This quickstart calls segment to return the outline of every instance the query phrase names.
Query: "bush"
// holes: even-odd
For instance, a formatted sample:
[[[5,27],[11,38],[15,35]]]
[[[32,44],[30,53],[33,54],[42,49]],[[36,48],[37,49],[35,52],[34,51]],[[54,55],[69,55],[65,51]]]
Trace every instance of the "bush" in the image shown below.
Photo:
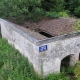
[[[76,7],[78,8],[75,8],[74,13],[77,17],[80,17],[80,7]]]
[[[30,19],[31,17],[34,20],[34,18],[35,18],[35,20],[39,20],[39,18],[41,18],[43,15],[41,13],[44,13],[42,12],[42,9],[40,9],[40,5],[42,4],[40,2],[41,2],[41,0],[37,0],[37,1],[36,0],[27,0],[25,1],[25,0],[12,0],[12,1],[11,0],[3,0],[0,2],[0,17],[2,17],[2,18],[12,19],[12,20],[15,20],[16,22],[21,23],[23,21],[27,19]],[[37,18],[35,18],[36,15],[40,15],[40,17],[38,17],[38,19]],[[33,16],[35,17],[33,18]],[[36,7],[36,8],[35,8]]]
[[[37,7],[35,7],[32,11],[31,15],[32,13],[31,18],[33,21],[38,21],[42,19],[45,15],[45,11],[44,10]]]
[[[69,78],[66,74],[65,72],[61,72],[60,74],[51,74],[45,79],[48,80],[69,80]]]
[[[80,80],[80,62],[76,64],[75,67],[74,71],[75,77],[78,79],[76,80]]]
[[[60,16],[58,12],[50,11],[51,12],[47,12],[47,16],[50,18],[59,18]]]
[[[8,19],[12,19],[14,21],[18,23],[22,23],[24,20],[29,19],[33,19],[31,20],[36,21],[40,20],[45,17],[46,14],[45,13],[47,10],[48,8],[48,12],[50,12],[49,15],[50,16],[53,18],[54,16],[54,18],[58,17],[58,13],[57,12],[62,11],[64,8],[63,3],[64,5],[64,0],[49,0],[51,1],[43,0],[1,0],[0,5],[0,17]],[[56,11],[56,12],[52,12],[52,14],[50,11]]]
[[[60,16],[65,18],[69,16],[68,13],[69,15],[69,11],[67,10],[65,11],[63,11],[59,12]]]
[[[80,17],[80,0],[65,0],[65,8],[70,11],[70,13],[78,17]]]
[[[64,0],[42,0],[41,2],[42,6],[41,7],[46,11],[53,11],[51,10],[56,11],[58,12],[63,10],[64,8],[63,4],[64,6]]]
[[[80,32],[80,20],[77,20],[73,27],[74,30],[78,32]]]
[[[68,75],[69,74],[73,74],[74,70],[74,67],[69,66],[67,70]]]

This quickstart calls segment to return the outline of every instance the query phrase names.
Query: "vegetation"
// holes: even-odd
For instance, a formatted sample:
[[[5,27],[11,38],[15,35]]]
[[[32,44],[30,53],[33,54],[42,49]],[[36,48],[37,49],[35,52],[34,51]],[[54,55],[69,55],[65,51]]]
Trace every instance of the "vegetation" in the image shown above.
[[[69,13],[70,14],[75,15],[75,16],[80,17],[80,0],[1,0],[0,3],[0,17],[7,19],[10,19],[18,23],[22,23],[24,20],[28,20],[29,19],[34,21],[38,21],[42,19],[43,18],[48,17],[53,18],[57,18],[61,16],[63,17],[67,17]]]
[[[0,39],[0,80],[38,80],[39,79],[37,75],[34,73],[34,69],[32,67],[28,62],[27,58],[23,57],[19,52],[20,51],[18,51],[11,47],[13,46],[9,45],[5,39]]]
[[[78,19],[74,25],[73,28],[75,31],[80,32],[80,19]]]
[[[74,15],[78,17],[80,17],[80,0],[1,0],[0,3],[0,17],[3,18],[12,20],[18,23],[23,23],[24,20],[29,20],[29,19],[34,21],[38,21],[42,19],[43,18],[47,17],[51,18],[68,17],[69,14]],[[77,63],[75,67],[76,68],[68,67],[66,70],[63,66],[62,72],[59,74],[51,74],[47,77],[43,79],[43,78],[38,76],[34,71],[33,67],[28,61],[28,59],[21,55],[18,50],[15,50],[15,48],[8,44],[8,42],[4,39],[1,38],[1,32],[0,35],[0,80],[70,80],[70,79],[74,80],[78,79],[79,80],[80,78],[80,63]],[[76,22],[73,28],[77,30],[79,30],[80,28],[80,21],[79,21],[77,22]],[[75,76],[72,75],[76,74],[75,75]]]
[[[75,77],[78,79],[76,80],[80,80],[80,62],[76,64],[75,67],[74,71]]]
[[[80,0],[65,0],[66,9],[68,9],[69,10],[71,14],[76,15],[78,17],[80,17]]]
[[[7,19],[11,19],[16,22],[21,23],[25,20],[29,19],[35,21],[41,20],[43,18],[48,17],[53,18],[57,18],[61,16],[65,17],[69,16],[67,15],[70,14],[74,15],[78,17],[80,17],[80,0],[75,1],[77,0],[1,0],[0,5],[0,17]]]
[[[55,18],[55,14],[53,14],[53,13],[58,12],[63,10],[63,0],[50,0],[49,2],[48,0],[26,0],[26,1],[25,0],[18,0],[16,1],[16,0],[12,0],[12,1],[11,0],[4,0],[0,2],[0,17],[2,17],[2,18],[9,18],[18,21],[18,22],[22,22],[23,20],[26,20],[26,19],[32,19],[33,21],[37,21],[47,16],[46,14],[47,14],[47,12],[52,11],[50,12],[50,16],[52,16],[53,18]],[[51,12],[54,12],[52,13],[53,15],[51,15]],[[57,6],[57,7],[56,7]],[[55,11],[55,12],[54,11]],[[49,15],[48,16],[49,16]],[[53,15],[54,15],[54,16]],[[58,17],[58,16],[57,17]]]

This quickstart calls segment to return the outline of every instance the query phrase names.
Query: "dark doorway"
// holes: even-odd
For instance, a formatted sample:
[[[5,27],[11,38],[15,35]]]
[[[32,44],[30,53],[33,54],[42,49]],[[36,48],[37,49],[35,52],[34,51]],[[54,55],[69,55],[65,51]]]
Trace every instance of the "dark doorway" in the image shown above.
[[[0,26],[0,39],[2,37],[1,32],[1,23]]]
[[[79,62],[80,60],[80,52],[79,54]]]
[[[61,65],[61,69],[60,69],[62,72],[63,68],[67,69],[69,66],[70,59],[70,55],[68,56],[63,59],[62,58]]]

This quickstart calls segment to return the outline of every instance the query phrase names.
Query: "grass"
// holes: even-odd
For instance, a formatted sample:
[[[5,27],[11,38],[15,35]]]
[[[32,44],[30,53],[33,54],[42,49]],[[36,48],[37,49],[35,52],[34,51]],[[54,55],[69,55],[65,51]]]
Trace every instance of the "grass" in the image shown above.
[[[76,76],[77,80],[80,80],[80,62],[78,62],[75,66],[74,73]]]
[[[80,19],[78,19],[74,25],[73,28],[75,31],[80,32]]]
[[[65,72],[64,68],[63,71],[59,74],[51,74],[47,77],[43,79],[42,77],[37,77],[39,76],[35,73],[33,68],[31,64],[29,64],[28,59],[21,55],[18,50],[17,50],[9,44],[8,43],[5,39],[0,38],[0,80],[71,80],[69,76],[69,73],[73,73],[73,72],[72,68],[70,68],[68,69],[70,70]],[[71,79],[74,80],[76,79]]]
[[[0,80],[2,79],[3,80],[36,80],[37,79],[38,80],[39,79],[37,75],[34,73],[34,69],[32,67],[29,63],[27,59],[28,58],[23,57],[19,52],[19,51],[14,49],[11,45],[9,45],[5,39],[0,39]]]

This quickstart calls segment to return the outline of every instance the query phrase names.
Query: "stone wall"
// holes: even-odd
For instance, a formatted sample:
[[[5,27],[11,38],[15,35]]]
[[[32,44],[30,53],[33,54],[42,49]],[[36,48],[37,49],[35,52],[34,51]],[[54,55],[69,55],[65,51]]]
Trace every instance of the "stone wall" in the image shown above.
[[[55,73],[59,73],[60,71],[61,62],[66,56],[70,55],[70,65],[73,66],[74,66],[77,61],[79,60],[80,46],[80,32],[76,33],[63,35],[50,38],[48,38],[44,40],[38,40],[30,36],[29,34],[25,33],[21,30],[12,25],[13,24],[2,19],[0,19],[1,29],[2,37],[7,39],[10,44],[11,44],[17,49],[21,52],[21,54],[28,58],[31,63],[32,63],[35,70],[39,75],[45,76],[49,74],[54,72]]]
[[[77,61],[79,60],[80,46],[80,38],[78,35],[77,37],[66,39],[53,42],[49,43],[46,43],[47,47],[48,45],[48,50],[44,51],[46,52],[41,52],[40,55],[42,56],[43,64],[43,74],[46,75],[53,72],[55,73],[59,73],[60,71],[61,61],[66,57],[69,55],[70,55],[70,66],[74,66]]]

